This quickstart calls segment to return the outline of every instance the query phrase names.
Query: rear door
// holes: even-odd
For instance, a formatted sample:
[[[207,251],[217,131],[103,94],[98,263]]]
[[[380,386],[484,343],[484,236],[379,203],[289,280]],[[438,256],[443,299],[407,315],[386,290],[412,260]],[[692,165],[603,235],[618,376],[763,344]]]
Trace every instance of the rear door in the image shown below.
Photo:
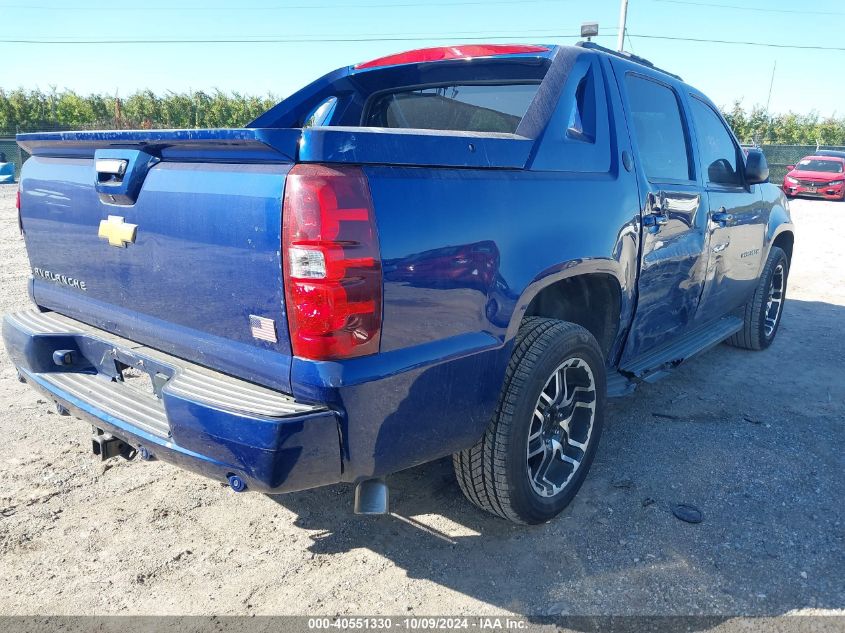
[[[699,164],[708,202],[709,260],[704,290],[696,321],[703,322],[720,317],[746,302],[754,289],[762,263],[764,235],[767,218],[763,207],[760,185],[745,186],[743,170],[743,153],[722,118],[710,103],[696,94],[692,94],[689,99],[691,117],[697,142]]]
[[[632,359],[676,337],[684,331],[693,320],[700,300],[706,268],[706,210],[702,187],[697,178],[691,150],[690,134],[678,83],[662,73],[647,73],[644,68],[614,58],[612,62],[624,97],[627,120],[636,157],[635,163],[640,186],[642,233],[637,307],[622,362]]]

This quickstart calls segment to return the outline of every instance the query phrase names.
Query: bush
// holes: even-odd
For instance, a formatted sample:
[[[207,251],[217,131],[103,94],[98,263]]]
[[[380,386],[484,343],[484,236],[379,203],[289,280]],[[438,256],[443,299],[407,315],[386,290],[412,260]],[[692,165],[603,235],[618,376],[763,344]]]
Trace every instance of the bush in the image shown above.
[[[149,90],[140,91],[125,98],[99,94],[83,96],[69,90],[58,92],[54,89],[49,92],[19,89],[8,91],[0,89],[0,132],[13,133],[17,132],[56,129],[194,128],[215,127],[242,127],[279,101],[273,94],[265,97],[246,96],[236,93],[227,93],[217,90],[210,94],[202,91],[183,93],[169,92],[161,97]]]
[[[0,90],[0,133],[56,129],[98,129],[177,128],[242,127],[278,102],[278,98],[270,94],[263,98],[215,90],[212,94],[201,91],[158,95],[149,90],[140,91],[125,98],[99,94],[83,96],[71,90],[49,91],[16,89],[11,91]],[[768,114],[759,105],[748,111],[737,101],[723,113],[741,141],[776,144],[815,145],[845,145],[845,118],[822,118],[818,113],[800,114]]]
[[[818,113],[798,114],[790,112],[785,114],[767,114],[763,108],[758,106],[746,112],[739,101],[733,103],[732,108],[724,112],[726,119],[733,128],[738,138],[743,142],[757,142],[761,144],[808,145],[845,145],[845,118],[822,118]]]

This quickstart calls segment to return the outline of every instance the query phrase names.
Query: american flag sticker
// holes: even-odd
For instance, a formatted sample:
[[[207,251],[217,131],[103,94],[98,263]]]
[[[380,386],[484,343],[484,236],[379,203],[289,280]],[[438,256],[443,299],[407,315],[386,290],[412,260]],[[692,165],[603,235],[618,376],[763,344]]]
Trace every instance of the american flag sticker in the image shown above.
[[[249,320],[252,336],[257,339],[275,343],[277,342],[275,323],[273,319],[266,318],[253,315],[249,315]]]

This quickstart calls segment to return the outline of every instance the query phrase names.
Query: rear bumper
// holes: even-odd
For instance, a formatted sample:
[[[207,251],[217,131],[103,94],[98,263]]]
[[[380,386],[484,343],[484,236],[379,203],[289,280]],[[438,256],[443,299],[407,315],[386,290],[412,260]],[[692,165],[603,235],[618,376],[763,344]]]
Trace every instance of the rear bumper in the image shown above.
[[[221,481],[234,474],[242,478],[250,489],[266,492],[287,492],[341,481],[341,455],[338,413],[323,405],[299,403],[289,396],[197,365],[94,328],[57,313],[31,310],[8,315],[3,319],[3,337],[8,353],[25,381],[78,416],[137,448],[143,447],[155,457]],[[155,394],[134,388],[121,377],[121,369],[129,367],[148,375]],[[71,351],[71,365],[57,365],[53,357],[57,350]]]

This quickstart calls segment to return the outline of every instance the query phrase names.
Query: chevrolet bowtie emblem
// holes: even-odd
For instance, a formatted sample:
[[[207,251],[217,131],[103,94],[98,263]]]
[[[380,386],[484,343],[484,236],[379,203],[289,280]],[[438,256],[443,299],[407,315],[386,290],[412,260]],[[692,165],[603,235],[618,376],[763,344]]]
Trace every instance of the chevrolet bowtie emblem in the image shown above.
[[[116,247],[125,247],[130,243],[134,243],[136,238],[137,228],[136,224],[125,223],[123,217],[110,215],[107,220],[101,220],[98,233],[98,238],[107,239],[109,244]]]

